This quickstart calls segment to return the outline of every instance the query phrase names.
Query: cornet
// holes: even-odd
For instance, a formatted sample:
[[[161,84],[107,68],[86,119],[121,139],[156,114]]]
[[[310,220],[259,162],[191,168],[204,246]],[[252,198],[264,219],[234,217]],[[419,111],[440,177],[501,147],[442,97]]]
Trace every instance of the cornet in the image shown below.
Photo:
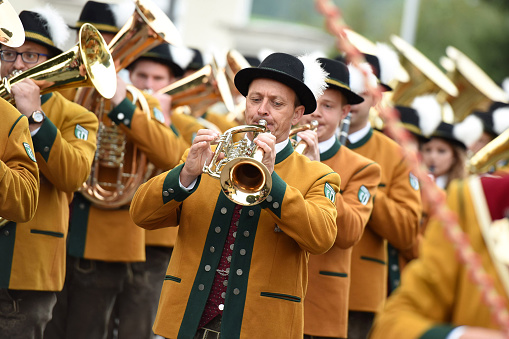
[[[298,142],[295,139],[291,138],[301,131],[310,130],[316,131],[318,127],[318,123],[316,120],[312,120],[309,124],[305,124],[296,126],[291,129],[289,136],[293,147],[294,147],[294,151],[300,154],[303,154],[306,150],[308,146],[308,144],[302,140]]]
[[[261,119],[258,125],[243,125],[234,127],[228,130],[219,137],[217,147],[209,165],[204,165],[203,172],[219,180],[224,194],[232,201],[237,204],[245,206],[252,206],[260,203],[264,201],[270,193],[272,185],[272,178],[267,168],[262,162],[264,152],[252,141],[246,138],[234,143],[233,142],[233,135],[237,133],[254,132],[253,139],[260,133],[267,132],[266,121]],[[224,158],[218,160],[220,153],[224,153]]]

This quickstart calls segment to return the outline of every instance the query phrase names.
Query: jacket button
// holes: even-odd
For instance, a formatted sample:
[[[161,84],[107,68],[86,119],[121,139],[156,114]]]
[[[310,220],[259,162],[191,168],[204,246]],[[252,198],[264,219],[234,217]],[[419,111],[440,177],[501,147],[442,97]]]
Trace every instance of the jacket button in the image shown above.
[[[45,151],[43,152],[47,152],[51,149],[47,146],[45,146],[43,150]]]
[[[249,210],[248,214],[250,215],[248,216],[252,216],[250,217],[254,216],[254,211],[253,210]]]
[[[272,196],[270,195],[268,195],[266,199],[266,201],[270,203],[272,200]]]
[[[221,208],[220,212],[222,213],[220,214],[224,214],[223,215],[227,213],[227,208],[223,207],[224,208]]]
[[[210,252],[213,253],[215,252],[215,247],[213,246],[210,247]]]
[[[237,295],[241,292],[240,291],[238,288],[235,288],[233,291],[234,294]]]
[[[117,116],[118,121],[119,120],[123,120],[125,116],[123,113],[118,113]]]
[[[163,193],[163,196],[168,197],[169,196],[169,192],[167,191],[163,191],[162,195]]]
[[[204,290],[204,284],[199,284],[198,287],[199,290],[202,291]]]
[[[216,228],[215,226],[215,231],[216,233],[220,233],[221,231],[221,227],[217,226]]]
[[[204,269],[206,270],[204,271],[208,271],[207,272],[211,270],[211,266],[209,265],[205,265]]]
[[[273,208],[275,209],[279,208],[279,203],[278,202],[274,202],[273,204]]]
[[[240,252],[240,255],[244,256],[246,254],[246,250],[244,249],[242,249],[238,252]]]
[[[9,236],[10,232],[7,230],[5,230],[4,233],[5,236]]]
[[[249,237],[250,234],[249,231],[245,230],[247,231],[244,231],[243,235],[246,237]]]
[[[237,273],[238,276],[241,276],[243,273],[242,269],[238,269],[236,273]]]
[[[169,188],[168,191],[170,193],[174,193],[174,189],[173,188]]]

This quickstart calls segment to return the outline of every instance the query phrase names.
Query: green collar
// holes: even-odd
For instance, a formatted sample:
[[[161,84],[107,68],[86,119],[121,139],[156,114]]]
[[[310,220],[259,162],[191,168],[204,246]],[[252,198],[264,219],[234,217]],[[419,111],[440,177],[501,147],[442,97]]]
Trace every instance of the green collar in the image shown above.
[[[333,157],[339,150],[342,144],[341,144],[337,138],[336,138],[334,143],[331,148],[330,148],[326,151],[324,153],[320,153],[320,161],[324,161],[329,159]]]
[[[358,142],[354,143],[347,143],[347,147],[350,149],[355,149],[360,147],[367,143],[373,134],[373,128],[370,128],[367,134],[361,139]]]
[[[277,153],[275,161],[275,164],[277,164],[283,161],[284,160],[293,153],[294,150],[292,145],[290,141],[289,141],[285,147],[284,149]]]
[[[52,97],[53,93],[47,93],[41,96],[41,105],[45,104],[48,100]]]

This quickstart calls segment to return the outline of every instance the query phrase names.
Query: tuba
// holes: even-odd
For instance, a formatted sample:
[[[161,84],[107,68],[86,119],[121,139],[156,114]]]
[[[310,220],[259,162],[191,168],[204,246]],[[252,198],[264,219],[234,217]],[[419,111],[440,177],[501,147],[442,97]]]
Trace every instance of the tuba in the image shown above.
[[[266,166],[261,162],[263,157],[263,150],[258,147],[255,143],[246,138],[244,138],[237,142],[233,143],[233,135],[237,133],[253,132],[253,139],[260,133],[267,132],[266,121],[261,119],[258,125],[243,125],[234,127],[228,130],[219,137],[217,147],[209,165],[204,164],[203,172],[215,178],[219,179],[223,193],[232,201],[237,204],[245,206],[252,206],[260,203],[264,201],[270,193],[272,185],[272,178]],[[224,158],[219,159],[220,153],[224,153]]]
[[[291,138],[301,131],[310,130],[316,131],[318,127],[318,123],[316,120],[312,120],[310,123],[301,125],[295,126],[291,129],[289,136],[293,147],[294,147],[295,152],[299,153],[300,154],[304,154],[308,146],[308,144],[302,140],[298,142],[293,138]]]
[[[441,59],[441,64],[447,70],[447,75],[459,90],[458,96],[447,96],[446,99],[451,107],[454,116],[454,120],[458,122],[461,121],[475,110],[486,111],[493,102],[499,102],[508,103],[507,95],[504,90],[497,85],[483,70],[464,54],[452,46],[446,47],[446,58]]]
[[[482,173],[486,172],[499,161],[509,159],[509,128],[486,145],[476,153],[469,159],[468,164],[469,172],[475,174]]]
[[[403,67],[407,72],[409,76],[409,82],[398,82],[394,88],[392,94],[392,101],[395,105],[410,106],[415,97],[427,94],[436,94],[438,102],[442,104],[445,102],[447,97],[454,97],[458,96],[458,89],[450,79],[434,64],[426,57],[414,47],[398,36],[392,34],[391,42],[396,48],[400,56],[400,61]]]
[[[97,140],[97,148],[90,175],[80,190],[84,197],[99,208],[111,209],[126,205],[130,202],[136,190],[149,176],[148,172],[150,168],[146,155],[133,144],[127,141],[126,135],[111,121],[106,117],[110,107],[110,102],[105,100],[97,91],[83,88],[76,93],[75,101],[98,115],[99,125]],[[115,36],[108,46],[114,61],[114,66],[117,73],[145,52],[165,42],[177,45],[181,45],[181,38],[176,28],[166,15],[154,4],[149,0],[136,0],[134,12],[127,22]],[[147,114],[147,118],[151,119],[150,109],[142,92],[132,86],[128,86],[127,90],[133,98],[133,103],[139,106]]]
[[[116,89],[116,81],[112,58],[100,33],[92,24],[84,24],[79,31],[79,41],[73,48],[38,65],[23,72],[17,74],[9,78],[2,79],[2,84],[0,84],[0,97],[15,105],[14,99],[11,93],[11,87],[12,85],[25,79],[32,79],[40,88],[40,93],[43,94],[64,89],[82,87],[93,87],[103,96],[107,98],[113,97]]]

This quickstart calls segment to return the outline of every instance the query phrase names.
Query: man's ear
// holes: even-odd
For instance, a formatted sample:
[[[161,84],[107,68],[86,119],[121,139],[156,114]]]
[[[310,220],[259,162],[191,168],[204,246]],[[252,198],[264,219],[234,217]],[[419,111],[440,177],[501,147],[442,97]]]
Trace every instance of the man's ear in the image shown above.
[[[292,125],[296,125],[300,120],[302,117],[304,113],[305,109],[304,105],[299,105],[301,106],[297,106],[294,110],[292,121]]]
[[[347,116],[351,109],[351,105],[349,104],[345,104],[347,105],[343,105],[342,107],[341,120],[343,120]]]

